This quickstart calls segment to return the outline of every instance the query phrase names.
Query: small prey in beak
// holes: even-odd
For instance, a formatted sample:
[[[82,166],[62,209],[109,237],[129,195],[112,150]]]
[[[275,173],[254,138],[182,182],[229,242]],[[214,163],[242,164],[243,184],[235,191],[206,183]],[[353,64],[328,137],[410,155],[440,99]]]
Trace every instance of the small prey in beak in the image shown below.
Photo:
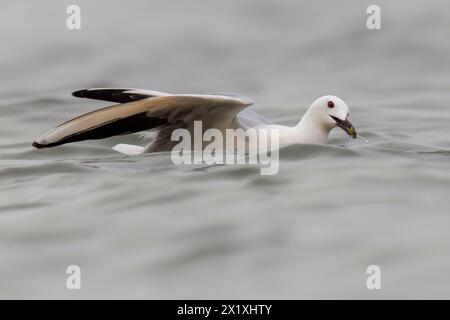
[[[331,115],[330,114],[331,119],[332,117],[334,121],[335,120],[337,126],[343,129],[351,138],[356,139],[357,135],[356,131],[352,124],[351,123],[347,118],[344,120],[338,118]]]

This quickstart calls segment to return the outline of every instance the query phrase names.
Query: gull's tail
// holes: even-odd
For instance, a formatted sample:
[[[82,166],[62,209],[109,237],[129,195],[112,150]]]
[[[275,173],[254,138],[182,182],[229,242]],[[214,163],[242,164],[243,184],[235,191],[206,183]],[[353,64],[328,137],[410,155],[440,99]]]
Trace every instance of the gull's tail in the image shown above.
[[[127,144],[116,144],[112,149],[120,153],[127,155],[136,155],[143,154],[145,149],[145,148],[140,146]]]

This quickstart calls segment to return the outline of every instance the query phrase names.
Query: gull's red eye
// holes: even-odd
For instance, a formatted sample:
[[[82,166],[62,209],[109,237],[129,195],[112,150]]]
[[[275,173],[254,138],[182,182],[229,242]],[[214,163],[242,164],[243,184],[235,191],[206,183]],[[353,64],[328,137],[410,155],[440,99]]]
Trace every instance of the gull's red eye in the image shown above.
[[[334,108],[334,102],[332,101],[328,101],[327,105],[329,109],[330,108]]]

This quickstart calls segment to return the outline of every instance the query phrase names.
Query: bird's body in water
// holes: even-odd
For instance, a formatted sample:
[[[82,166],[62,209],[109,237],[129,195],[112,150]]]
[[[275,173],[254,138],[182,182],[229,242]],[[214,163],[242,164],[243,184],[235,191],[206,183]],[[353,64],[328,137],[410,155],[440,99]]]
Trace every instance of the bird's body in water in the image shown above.
[[[320,97],[312,103],[296,126],[291,127],[274,124],[262,116],[246,108],[254,103],[251,99],[241,96],[229,94],[170,94],[162,92],[136,89],[88,89],[74,92],[73,96],[78,97],[117,102],[118,104],[91,112],[77,117],[62,124],[36,139],[32,146],[39,148],[48,148],[72,142],[94,139],[100,139],[113,136],[145,131],[150,131],[153,140],[145,147],[121,144],[117,145],[112,149],[129,155],[160,151],[170,151],[177,142],[170,139],[174,130],[182,128],[194,133],[194,121],[201,121],[203,132],[209,129],[217,129],[224,134],[227,129],[242,129],[247,130],[253,128],[259,131],[263,129],[268,130],[277,129],[279,136],[279,145],[284,145],[297,143],[320,144],[327,143],[330,131],[336,127],[341,127],[351,138],[356,138],[356,131],[348,119],[349,109],[345,102],[336,96],[328,95]]]

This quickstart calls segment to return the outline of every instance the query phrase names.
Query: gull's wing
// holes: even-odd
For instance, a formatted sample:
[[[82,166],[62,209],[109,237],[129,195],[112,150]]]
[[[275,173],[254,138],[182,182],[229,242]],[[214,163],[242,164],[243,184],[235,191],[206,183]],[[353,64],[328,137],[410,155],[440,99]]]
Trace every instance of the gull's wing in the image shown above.
[[[75,97],[85,98],[108,101],[122,103],[130,102],[148,98],[153,97],[171,95],[164,92],[148,90],[139,89],[123,88],[92,88],[90,89],[85,89],[76,91],[71,94]]]
[[[103,108],[83,115],[66,122],[51,130],[37,139],[32,145],[37,148],[45,148],[83,140],[100,139],[123,134],[127,134],[177,124],[181,126],[190,126],[195,119],[202,121],[203,129],[214,127],[223,129],[233,127],[233,120],[238,112],[254,103],[247,97],[233,95],[206,95],[186,94],[184,95],[169,95],[143,99]]]

